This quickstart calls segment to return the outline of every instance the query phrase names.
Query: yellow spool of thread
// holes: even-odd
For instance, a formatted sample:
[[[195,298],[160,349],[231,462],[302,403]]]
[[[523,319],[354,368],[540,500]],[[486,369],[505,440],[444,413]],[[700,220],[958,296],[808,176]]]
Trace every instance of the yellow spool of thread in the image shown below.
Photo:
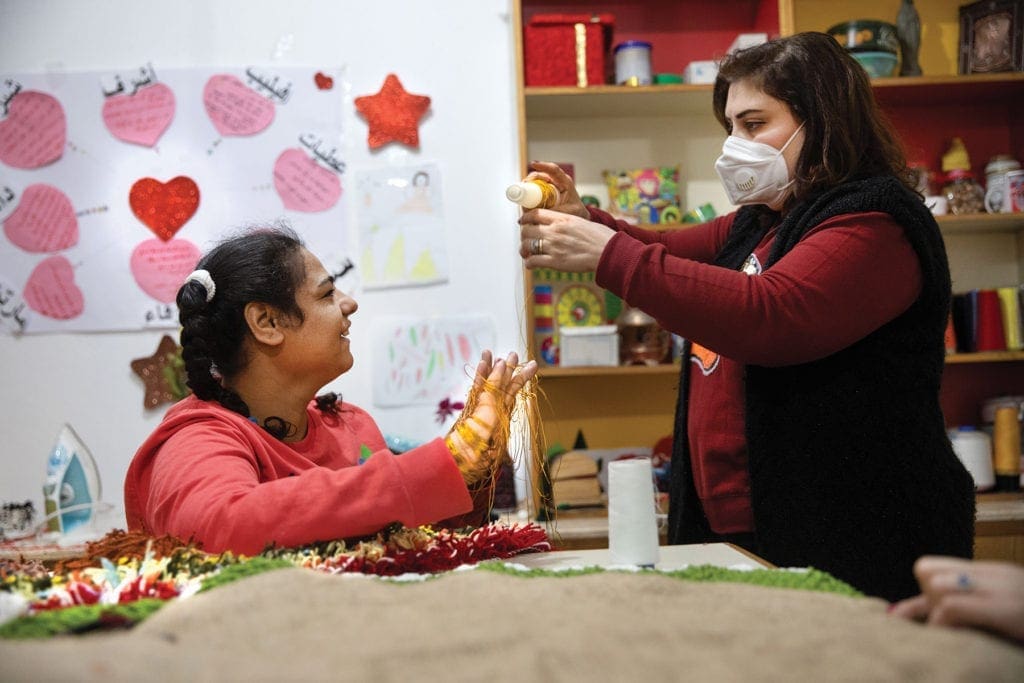
[[[519,204],[525,209],[542,208],[553,208],[559,201],[559,192],[552,183],[539,179],[531,179],[510,185],[506,191],[506,196],[509,200]]]
[[[1020,489],[1021,457],[1021,430],[1018,407],[1001,407],[996,409],[994,418],[993,441],[993,456],[997,490],[1006,491],[1014,491]]]

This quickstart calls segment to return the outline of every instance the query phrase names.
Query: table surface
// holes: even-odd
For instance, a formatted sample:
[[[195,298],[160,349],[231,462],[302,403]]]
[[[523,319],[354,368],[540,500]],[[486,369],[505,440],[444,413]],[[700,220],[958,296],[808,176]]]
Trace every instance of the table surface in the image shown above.
[[[741,566],[757,568],[771,568],[773,565],[738,547],[727,543],[711,543],[707,544],[659,546],[659,561],[655,564],[655,568],[665,570],[680,569],[693,565],[709,565],[726,568]],[[603,567],[614,566],[608,548],[578,550],[557,550],[552,552],[523,554],[509,560],[533,569],[564,569],[596,566]]]

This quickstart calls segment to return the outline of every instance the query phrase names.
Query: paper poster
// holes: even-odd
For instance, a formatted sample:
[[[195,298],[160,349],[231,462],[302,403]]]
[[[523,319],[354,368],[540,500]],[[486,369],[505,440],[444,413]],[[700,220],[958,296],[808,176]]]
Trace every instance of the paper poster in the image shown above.
[[[356,173],[357,200],[356,209],[360,246],[362,281],[367,290],[447,282],[448,267],[443,215],[440,171],[434,163],[415,166],[361,171]]]
[[[374,405],[388,407],[427,403],[434,404],[452,395],[465,396],[470,386],[482,351],[494,347],[497,332],[493,319],[486,316],[452,316],[426,319],[406,317],[390,317],[377,320],[373,327],[374,361],[373,375],[374,387]]]
[[[203,253],[222,237],[246,228],[286,220],[335,274],[355,269],[354,242],[346,224],[347,180],[343,148],[343,69],[262,67],[162,69],[150,64],[119,71],[0,75],[0,268],[5,302],[18,302],[0,328],[3,332],[109,331],[177,327],[176,292]]]
[[[32,312],[18,293],[17,289],[9,284],[10,280],[0,273],[0,331],[13,334],[21,333],[27,326],[32,316]]]

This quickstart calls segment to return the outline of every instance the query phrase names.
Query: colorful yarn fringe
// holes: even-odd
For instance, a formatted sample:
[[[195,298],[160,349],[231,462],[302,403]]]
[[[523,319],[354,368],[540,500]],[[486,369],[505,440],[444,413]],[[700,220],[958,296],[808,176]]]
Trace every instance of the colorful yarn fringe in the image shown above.
[[[114,626],[129,626],[154,611],[154,605],[171,599],[182,598],[237,578],[275,568],[293,566],[331,573],[355,572],[389,577],[409,573],[432,574],[491,559],[507,559],[521,553],[551,550],[545,531],[539,525],[490,525],[464,532],[423,527],[412,529],[396,525],[371,538],[351,543],[335,541],[294,548],[269,548],[256,557],[204,553],[193,545],[167,536],[157,539],[117,530],[88,546],[86,557],[48,572],[35,563],[0,562],[0,637],[35,637]],[[125,605],[145,602],[138,610],[124,609]],[[118,554],[103,555],[114,548]]]

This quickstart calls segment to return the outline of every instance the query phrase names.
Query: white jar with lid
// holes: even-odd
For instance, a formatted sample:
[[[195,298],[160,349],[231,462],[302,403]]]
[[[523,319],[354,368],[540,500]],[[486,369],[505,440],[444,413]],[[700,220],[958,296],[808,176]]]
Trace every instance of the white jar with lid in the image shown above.
[[[637,40],[629,40],[618,44],[614,47],[616,83],[622,85],[648,85],[652,84],[651,65],[651,43]]]
[[[985,491],[994,487],[995,483],[991,439],[985,432],[978,430],[973,426],[965,425],[959,427],[950,434],[953,450],[971,475],[974,481],[976,491]]]
[[[1008,213],[1013,211],[1011,196],[1009,190],[1007,173],[1021,168],[1021,164],[1011,156],[1007,154],[1001,154],[993,157],[986,166],[985,170],[986,176],[986,183],[985,206],[987,213]]]

